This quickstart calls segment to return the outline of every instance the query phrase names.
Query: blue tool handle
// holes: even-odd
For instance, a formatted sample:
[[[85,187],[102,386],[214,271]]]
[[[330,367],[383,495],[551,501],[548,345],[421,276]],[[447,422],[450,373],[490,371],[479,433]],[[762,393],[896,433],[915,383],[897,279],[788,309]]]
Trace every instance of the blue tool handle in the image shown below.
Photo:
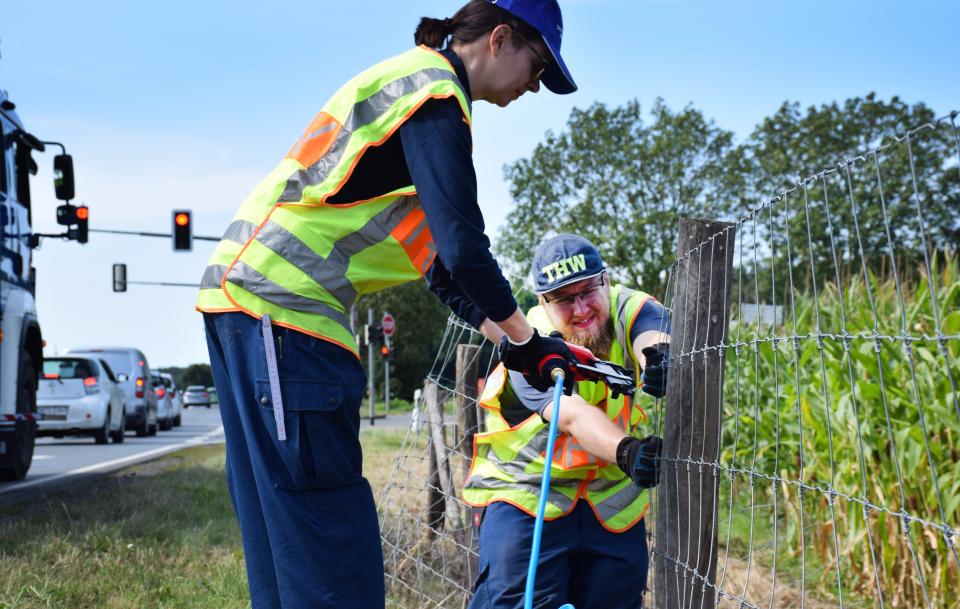
[[[557,368],[554,372],[555,385],[554,390],[554,408],[549,425],[548,438],[545,457],[545,464],[536,517],[527,578],[524,597],[524,609],[533,609],[533,598],[539,555],[546,502],[549,489],[554,447],[560,411],[560,399],[563,391],[564,379],[563,370]],[[559,609],[575,609],[571,604],[565,604]]]

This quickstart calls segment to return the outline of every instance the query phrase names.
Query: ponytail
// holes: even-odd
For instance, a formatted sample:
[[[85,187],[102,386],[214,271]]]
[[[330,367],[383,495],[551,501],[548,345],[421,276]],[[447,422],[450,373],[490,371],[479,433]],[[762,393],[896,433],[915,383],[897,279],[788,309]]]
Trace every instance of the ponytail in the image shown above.
[[[443,46],[446,40],[451,34],[453,30],[453,19],[447,18],[443,19],[439,19],[427,17],[422,17],[414,33],[415,45],[424,45],[431,48],[439,48]]]
[[[489,33],[500,24],[507,24],[526,39],[540,39],[540,33],[527,23],[486,0],[470,0],[457,11],[452,18],[441,19],[422,17],[414,33],[414,41],[416,45],[423,45],[436,49],[442,48],[450,37],[465,43],[469,43]],[[518,40],[514,40],[514,44],[519,47],[522,43]]]

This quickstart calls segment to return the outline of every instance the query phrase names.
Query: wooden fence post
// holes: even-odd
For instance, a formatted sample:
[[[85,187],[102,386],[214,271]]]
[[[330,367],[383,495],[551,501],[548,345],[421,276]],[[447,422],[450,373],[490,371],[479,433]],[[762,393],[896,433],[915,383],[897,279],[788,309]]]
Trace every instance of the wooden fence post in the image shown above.
[[[428,538],[444,529],[444,499],[441,490],[441,480],[437,457],[437,452],[434,448],[434,440],[431,432],[428,436],[427,448],[429,459],[429,470],[427,490]],[[424,413],[428,417],[433,408],[432,404],[437,403],[437,385],[428,379],[424,383],[424,389],[421,405]]]
[[[657,493],[656,529],[653,566],[655,605],[658,609],[679,609],[683,607],[714,609],[717,599],[715,584],[717,548],[714,517],[717,497],[717,470],[710,466],[719,459],[719,431],[724,359],[721,344],[726,337],[730,314],[729,295],[735,237],[731,223],[689,219],[679,221],[677,263],[672,274],[674,292],[671,304],[671,348],[666,398],[661,477]]]
[[[427,411],[433,450],[436,459],[437,469],[446,517],[450,519],[452,524],[451,532],[457,541],[461,541],[463,536],[463,519],[456,496],[456,490],[453,484],[449,454],[446,444],[444,430],[442,406],[438,398],[436,383],[429,384],[425,402]]]
[[[459,424],[462,435],[456,449],[463,456],[462,469],[463,474],[461,480],[466,480],[472,458],[474,437],[478,430],[477,385],[478,375],[478,360],[479,346],[466,344],[457,345],[456,366],[456,406],[459,418]]]

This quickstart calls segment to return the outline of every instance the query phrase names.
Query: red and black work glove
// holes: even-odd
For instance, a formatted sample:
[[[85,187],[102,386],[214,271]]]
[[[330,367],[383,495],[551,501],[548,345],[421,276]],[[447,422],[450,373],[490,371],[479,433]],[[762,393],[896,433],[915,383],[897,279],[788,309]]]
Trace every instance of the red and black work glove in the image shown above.
[[[631,478],[636,486],[643,488],[655,487],[659,481],[662,442],[661,438],[654,436],[649,436],[641,440],[628,435],[619,442],[616,453],[618,467]]]
[[[567,395],[571,395],[574,385],[574,371],[570,362],[576,360],[563,340],[548,336],[541,336],[535,328],[533,334],[524,344],[515,344],[506,336],[502,337],[499,348],[499,358],[507,369],[521,372],[532,387],[540,391],[549,391],[555,385],[551,375],[553,370],[559,368],[563,370],[565,375],[564,389]]]
[[[645,365],[642,372],[641,379],[643,383],[642,390],[655,398],[662,398],[666,393],[668,358],[670,344],[666,343],[659,343],[645,348],[641,352],[645,357]]]

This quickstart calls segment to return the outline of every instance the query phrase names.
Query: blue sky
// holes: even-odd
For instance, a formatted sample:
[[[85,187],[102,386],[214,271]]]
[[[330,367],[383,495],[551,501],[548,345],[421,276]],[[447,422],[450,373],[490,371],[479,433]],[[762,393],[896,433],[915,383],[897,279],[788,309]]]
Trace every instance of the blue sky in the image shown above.
[[[29,130],[42,138],[63,141],[75,158],[78,200],[91,206],[91,228],[169,231],[171,208],[193,208],[196,234],[219,235],[245,195],[282,157],[330,94],[358,70],[408,48],[419,16],[450,16],[460,1],[247,2],[172,1],[151,3],[109,1],[65,2],[5,2],[0,10],[0,88],[8,90]],[[482,207],[492,235],[511,207],[501,167],[530,153],[547,130],[562,131],[571,109],[600,101],[614,106],[636,97],[647,109],[660,96],[674,109],[690,104],[743,140],[757,123],[787,100],[818,105],[874,91],[886,99],[897,94],[910,103],[923,101],[941,115],[960,107],[960,72],[955,55],[960,4],[953,2],[713,2],[658,0],[560,0],[565,19],[564,56],[581,90],[570,96],[528,95],[504,110],[480,103],[475,106],[475,159]],[[173,253],[167,240],[93,234],[87,246],[47,240],[37,254],[39,311],[49,354],[79,344],[119,344],[140,346],[155,367],[207,361],[201,318],[193,309],[193,289],[132,286],[125,295],[110,292],[110,265],[126,261],[130,280],[198,281],[213,245],[197,241],[191,254]],[[34,186],[36,230],[56,231],[50,173],[51,155],[37,157],[41,169]]]

